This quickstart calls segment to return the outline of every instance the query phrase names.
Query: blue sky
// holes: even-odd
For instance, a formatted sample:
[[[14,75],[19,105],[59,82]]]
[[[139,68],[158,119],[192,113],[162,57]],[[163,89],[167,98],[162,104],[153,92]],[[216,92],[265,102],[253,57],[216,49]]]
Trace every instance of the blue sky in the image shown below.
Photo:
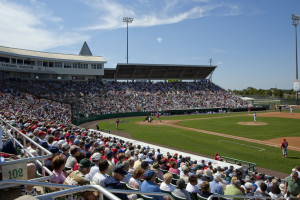
[[[126,63],[126,24],[122,22],[123,17],[131,17],[135,19],[129,26],[129,63],[177,64],[208,65],[210,57],[217,68],[213,75],[213,82],[226,89],[244,89],[248,87],[267,89],[275,87],[282,89],[292,89],[295,76],[295,33],[290,14],[300,14],[300,0],[0,0],[0,45],[4,46],[70,54],[78,54],[84,41],[88,43],[93,55],[102,56],[107,60],[106,68],[114,68],[117,63]]]

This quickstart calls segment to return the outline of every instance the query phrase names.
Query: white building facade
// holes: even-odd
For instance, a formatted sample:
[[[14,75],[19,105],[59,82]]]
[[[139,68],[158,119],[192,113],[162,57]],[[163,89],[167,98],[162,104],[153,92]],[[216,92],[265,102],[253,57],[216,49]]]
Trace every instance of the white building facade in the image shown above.
[[[104,74],[104,65],[107,61],[103,57],[99,56],[93,56],[88,46],[85,42],[79,54],[80,55],[65,54],[51,53],[27,50],[0,46],[0,79],[16,78],[32,80],[81,80],[79,81],[88,80],[101,80]]]

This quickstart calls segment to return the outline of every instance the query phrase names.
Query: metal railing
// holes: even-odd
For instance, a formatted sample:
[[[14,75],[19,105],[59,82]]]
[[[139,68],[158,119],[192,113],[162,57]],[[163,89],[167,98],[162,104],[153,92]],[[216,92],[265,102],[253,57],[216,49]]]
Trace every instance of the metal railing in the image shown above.
[[[171,194],[160,192],[153,192],[155,193],[148,192],[144,192],[132,190],[109,189],[102,187],[98,185],[92,185],[78,186],[70,185],[58,184],[39,182],[16,180],[5,180],[0,182],[0,186],[2,184],[27,185],[40,186],[44,187],[57,188],[67,188],[64,190],[58,191],[45,194],[36,196],[35,197],[41,200],[47,200],[68,195],[85,191],[95,191],[95,190],[99,192],[99,198],[103,200],[103,196],[107,197],[112,200],[121,200],[117,197],[112,193],[130,194],[135,194],[157,196],[167,196],[171,199],[169,200],[174,200],[174,199]]]
[[[220,157],[224,160],[223,161],[236,164],[240,163],[243,166],[247,167],[248,169],[254,171],[252,172],[256,171],[256,163],[247,162],[247,161],[240,160],[233,158],[222,156]]]
[[[208,200],[212,200],[214,197],[220,199],[247,199],[247,200],[252,199],[258,199],[256,200],[262,199],[260,200],[265,199],[273,199],[273,198],[269,196],[270,197],[264,196],[245,196],[229,195],[222,195],[214,194],[210,196],[206,199]],[[282,197],[280,198],[276,198],[276,200],[286,200],[286,198]],[[295,199],[299,199],[298,198],[294,197],[289,197],[289,200]]]
[[[67,195],[85,191],[93,191],[97,191],[101,193],[99,195],[100,199],[103,199],[103,195],[107,197],[112,200],[120,200],[120,199],[110,192],[101,186],[95,185],[76,186],[72,185],[57,184],[51,183],[39,182],[16,180],[5,180],[0,182],[0,185],[3,184],[26,185],[39,186],[53,188],[63,188],[61,189],[67,188],[64,190],[58,191],[45,194],[36,196],[35,197],[41,200],[46,200],[53,199],[57,197],[65,196]]]
[[[3,162],[0,163],[0,166],[6,166],[23,163],[27,164],[29,162],[34,162],[39,166],[41,167],[42,171],[42,175],[43,177],[32,179],[29,181],[43,181],[51,179],[53,177],[53,173],[46,167],[45,168],[44,160],[48,158],[52,157],[52,153],[40,145],[11,125],[1,118],[0,119],[0,128],[3,134],[9,139],[11,139],[15,148],[18,144],[24,151],[24,154],[28,155],[30,157],[25,158],[21,158],[16,160],[11,160]],[[41,156],[33,156],[29,151],[26,146],[26,141],[28,141],[33,144],[37,146],[37,148],[41,150]],[[1,187],[0,185],[0,189],[9,188],[9,187],[13,187],[15,185],[2,185],[0,180]],[[19,139],[23,142],[21,142],[16,139]],[[46,171],[48,175],[47,177],[46,175]]]

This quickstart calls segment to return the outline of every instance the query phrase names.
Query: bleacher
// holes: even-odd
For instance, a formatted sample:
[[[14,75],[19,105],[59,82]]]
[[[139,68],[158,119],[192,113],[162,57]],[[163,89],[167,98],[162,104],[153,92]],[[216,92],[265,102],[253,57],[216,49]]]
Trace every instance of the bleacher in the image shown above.
[[[5,143],[2,150],[6,152],[1,160],[0,165],[2,172],[0,184],[0,199],[13,199],[21,196],[24,185],[32,186],[39,191],[33,195],[38,199],[52,199],[60,197],[63,198],[73,194],[89,191],[98,191],[99,195],[98,199],[120,199],[115,194],[136,194],[141,199],[154,199],[148,196],[163,196],[172,199],[181,199],[172,193],[162,192],[142,192],[138,190],[134,190],[129,187],[122,189],[116,189],[104,188],[98,185],[90,185],[78,186],[63,184],[56,184],[49,181],[54,177],[53,172],[45,166],[45,161],[54,155],[41,143],[34,140],[39,136],[39,132],[35,133],[35,130],[44,131],[49,137],[58,133],[57,140],[51,143],[52,146],[58,145],[58,141],[69,142],[70,136],[72,135],[85,144],[93,141],[98,144],[100,148],[105,145],[103,150],[107,151],[115,149],[123,151],[122,147],[130,152],[137,149],[146,155],[150,152],[156,153],[157,149],[160,149],[160,154],[164,157],[170,160],[180,160],[175,154],[183,158],[192,165],[193,163],[197,165],[198,169],[206,167],[214,169],[233,169],[227,177],[233,176],[235,170],[244,172],[243,166],[226,162],[218,161],[203,157],[174,150],[151,144],[116,136],[100,131],[83,129],[70,124],[70,112],[68,112],[69,106],[49,100],[40,99],[22,92],[10,90],[7,87],[0,90],[1,99],[0,125],[1,141]],[[237,196],[231,195],[227,196],[214,194],[208,198],[216,197],[221,199],[234,197],[244,199],[252,198],[259,199],[272,199],[268,197],[250,196]],[[27,145],[34,144],[37,148],[38,156],[33,155]],[[35,170],[34,176],[26,176],[32,168],[32,166],[43,169],[41,172]],[[197,195],[191,194],[191,199],[208,199]],[[54,188],[59,189],[57,192],[46,188]],[[174,175],[173,180],[179,179]],[[7,149],[13,150],[7,153]],[[161,179],[156,182],[161,182]]]

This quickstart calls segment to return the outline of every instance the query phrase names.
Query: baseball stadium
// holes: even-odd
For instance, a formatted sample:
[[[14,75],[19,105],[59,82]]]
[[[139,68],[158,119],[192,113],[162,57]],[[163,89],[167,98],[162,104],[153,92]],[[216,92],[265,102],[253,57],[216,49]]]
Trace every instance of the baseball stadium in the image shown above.
[[[265,196],[257,193],[268,191],[279,199],[285,196],[288,179],[300,170],[299,163],[300,139],[299,135],[300,107],[297,103],[288,104],[283,100],[272,101],[268,99],[268,103],[258,103],[254,100],[248,101],[212,82],[211,77],[217,66],[207,65],[148,64],[138,63],[118,63],[116,68],[105,68],[106,59],[101,56],[94,56],[85,41],[78,55],[44,52],[0,46],[0,106],[1,162],[0,199],[14,199],[26,195],[36,199],[209,199],[245,198],[271,199],[271,195]],[[146,189],[149,185],[161,189],[152,191]],[[237,193],[230,193],[232,187],[236,188]],[[278,194],[271,188],[278,188]],[[297,194],[291,193],[290,199]],[[179,195],[188,194],[187,198]]]

